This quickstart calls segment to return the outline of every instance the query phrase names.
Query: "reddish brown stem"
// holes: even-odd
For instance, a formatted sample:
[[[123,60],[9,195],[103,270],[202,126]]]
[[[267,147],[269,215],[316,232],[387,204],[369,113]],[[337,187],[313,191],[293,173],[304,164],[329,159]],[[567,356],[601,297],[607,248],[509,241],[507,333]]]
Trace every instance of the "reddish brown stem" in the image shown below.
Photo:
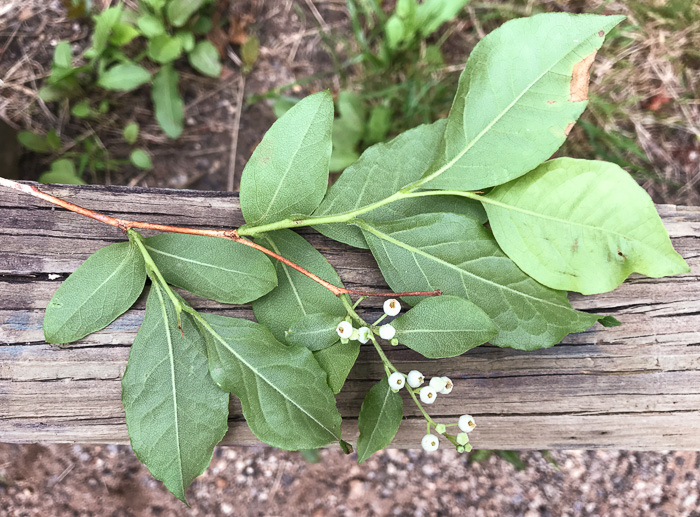
[[[253,248],[287,265],[323,286],[337,296],[344,294],[364,296],[387,297],[430,296],[437,296],[442,294],[440,290],[430,291],[391,293],[381,293],[349,289],[335,286],[284,257],[268,249],[238,235],[236,229],[222,230],[206,230],[128,220],[112,217],[77,205],[41,191],[35,186],[20,183],[0,177],[0,185],[28,194],[76,213],[119,228],[124,231],[133,228],[146,229],[170,233],[177,233],[222,238],[232,240]]]

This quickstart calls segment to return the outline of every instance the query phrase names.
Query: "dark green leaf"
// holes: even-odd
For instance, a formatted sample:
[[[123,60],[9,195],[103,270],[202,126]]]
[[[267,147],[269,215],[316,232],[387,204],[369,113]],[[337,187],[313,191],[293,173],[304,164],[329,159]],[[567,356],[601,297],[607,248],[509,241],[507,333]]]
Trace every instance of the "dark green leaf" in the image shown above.
[[[67,343],[75,341],[106,326],[131,307],[141,293],[145,284],[146,274],[143,258],[136,245],[126,242],[101,248],[87,259],[78,269],[65,280],[50,300],[46,310],[43,324],[45,340],[50,343]]]
[[[218,238],[179,234],[162,234],[145,239],[145,245],[152,258],[168,283],[185,289],[197,295],[224,303],[239,304],[247,303],[258,298],[272,290],[277,284],[275,269],[269,259],[262,253],[242,244],[232,241]]]
[[[369,145],[371,145],[382,142],[386,139],[387,134],[391,127],[391,122],[392,112],[390,108],[386,106],[380,105],[374,107],[371,112],[369,120],[367,124],[367,131],[364,137],[364,142]]]
[[[279,96],[275,101],[273,105],[273,111],[276,118],[280,118],[295,105],[301,100],[294,97],[283,96]]]
[[[334,394],[338,394],[341,390],[348,376],[358,357],[360,350],[360,343],[357,341],[351,341],[345,344],[338,341],[335,344],[327,348],[313,352],[314,357],[321,367],[328,374],[327,382]]]
[[[47,140],[44,136],[28,131],[20,131],[17,137],[20,144],[27,149],[34,152],[43,153],[49,153],[53,151]]]
[[[265,296],[253,302],[252,307],[258,321],[268,327],[279,341],[285,342],[284,335],[296,321],[309,314],[324,313],[338,316],[339,320],[346,316],[346,311],[341,301],[328,290],[309,278],[279,261],[274,262],[279,283],[278,287]],[[280,230],[268,233],[258,239],[258,243],[303,267],[336,286],[342,286],[340,279],[333,268],[320,253],[301,236],[290,230]]]
[[[208,41],[201,41],[197,43],[192,51],[188,56],[190,64],[198,71],[203,74],[212,77],[218,77],[221,72],[221,64],[218,51],[214,45]]]
[[[97,84],[103,88],[110,90],[121,91],[131,91],[150,81],[151,77],[150,73],[144,68],[133,63],[124,63],[115,65],[104,72],[99,79]]]
[[[390,389],[386,376],[369,391],[362,404],[358,421],[360,433],[357,443],[358,464],[361,464],[376,452],[388,446],[393,440],[399,428],[403,415],[403,405],[401,396]]]
[[[173,494],[186,503],[185,490],[195,478],[204,472],[211,460],[214,447],[223,437],[227,430],[229,395],[216,386],[209,374],[205,343],[190,315],[181,313],[181,330],[172,303],[159,285],[154,282],[148,297],[144,319],[130,351],[129,360],[122,381],[122,398],[131,445],[139,460],[144,463],[155,478],[162,481]]]
[[[184,111],[184,103],[178,91],[178,74],[171,65],[164,65],[155,76],[153,83],[152,98],[155,108],[156,119],[166,135],[173,139],[178,138],[183,131]]]
[[[326,191],[329,174],[328,166],[331,150],[331,135],[333,106],[329,91],[323,91],[305,98],[289,110],[283,117],[276,121],[255,149],[242,174],[240,192],[241,210],[248,225],[259,225],[277,221],[296,214],[309,215],[317,208]]]
[[[392,321],[392,325],[396,330],[396,337],[400,343],[416,351],[425,357],[433,359],[456,357],[475,347],[485,343],[498,333],[487,314],[473,303],[456,296],[443,295],[424,299],[409,311]]]
[[[284,345],[276,340],[267,328],[262,325],[245,320],[205,314],[199,323],[206,340],[211,375],[221,388],[237,396],[241,401],[244,416],[254,434],[265,443],[282,449],[291,450],[318,448],[340,439],[341,416],[336,408],[333,395],[326,382],[326,373],[321,369],[310,351],[303,347]]]
[[[317,351],[329,347],[338,341],[339,337],[336,329],[342,318],[336,315],[324,313],[315,313],[306,315],[297,320],[285,334],[285,339],[287,343],[305,347],[312,351]]]

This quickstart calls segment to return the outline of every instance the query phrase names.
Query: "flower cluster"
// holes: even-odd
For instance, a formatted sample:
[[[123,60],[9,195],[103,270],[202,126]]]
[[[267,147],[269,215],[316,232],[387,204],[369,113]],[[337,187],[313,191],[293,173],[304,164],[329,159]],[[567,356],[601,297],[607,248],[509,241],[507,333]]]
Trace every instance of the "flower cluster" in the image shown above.
[[[351,340],[359,341],[362,344],[366,344],[371,338],[372,329],[368,327],[364,326],[357,329],[353,328],[352,323],[346,319],[339,323],[336,330],[342,342],[346,343]],[[398,315],[401,309],[400,301],[394,299],[390,299],[385,301],[383,308],[386,316],[394,316]],[[385,324],[378,327],[378,333],[381,338],[390,341],[394,344],[396,332],[395,328],[389,324]]]
[[[452,443],[456,446],[457,451],[461,453],[471,451],[472,447],[469,443],[469,439],[468,435],[476,426],[473,416],[465,414],[461,416],[456,424],[439,424],[435,426],[435,431],[444,436]],[[428,452],[432,452],[438,449],[439,445],[439,438],[434,434],[428,432],[423,438],[421,442],[422,448]],[[446,427],[455,425],[459,427],[460,431],[457,435],[452,435],[446,434]]]

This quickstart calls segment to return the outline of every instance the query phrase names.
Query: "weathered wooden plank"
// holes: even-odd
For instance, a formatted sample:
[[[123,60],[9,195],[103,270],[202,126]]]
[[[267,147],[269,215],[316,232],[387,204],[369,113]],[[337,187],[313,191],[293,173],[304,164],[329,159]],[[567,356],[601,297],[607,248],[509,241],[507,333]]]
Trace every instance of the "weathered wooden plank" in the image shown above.
[[[467,411],[476,416],[479,424],[472,441],[481,448],[558,448],[700,449],[700,238],[700,208],[657,206],[676,248],[691,265],[692,273],[658,280],[634,276],[614,292],[590,297],[571,296],[576,308],[614,314],[624,325],[606,330],[597,326],[584,333],[572,335],[554,348],[527,353],[485,346],[456,359],[429,362],[401,346],[386,350],[391,360],[404,371],[419,367],[427,375],[448,375],[456,381],[454,393],[439,400],[430,410],[446,422]],[[118,230],[47,205],[39,200],[6,190],[0,191],[0,440],[12,442],[54,441],[61,442],[123,443],[127,441],[120,398],[120,381],[131,344],[143,316],[144,300],[104,330],[63,348],[45,344],[41,327],[44,309],[59,283],[97,248],[125,238]],[[234,228],[242,223],[237,197],[227,193],[94,187],[46,187],[47,191],[85,206],[125,218],[197,227]],[[349,287],[386,289],[370,253],[332,242],[309,229],[301,232],[326,255]],[[369,348],[362,353],[339,400],[338,407],[345,417],[344,434],[352,439],[356,436],[356,417],[364,395],[383,372]],[[402,447],[417,447],[425,426],[409,400],[405,401],[406,418],[394,445]],[[240,416],[240,408],[234,400],[231,406],[230,431],[223,442],[245,444],[256,442]],[[253,318],[249,307],[225,306],[182,293],[196,308],[231,316]],[[367,306],[368,319],[380,311],[380,301],[373,300]]]

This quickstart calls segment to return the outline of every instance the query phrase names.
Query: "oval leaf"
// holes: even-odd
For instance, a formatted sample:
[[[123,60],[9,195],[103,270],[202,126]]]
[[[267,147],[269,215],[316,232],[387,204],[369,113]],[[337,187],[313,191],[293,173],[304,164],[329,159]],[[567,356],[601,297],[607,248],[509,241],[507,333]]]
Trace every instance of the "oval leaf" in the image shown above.
[[[330,92],[324,91],[305,98],[294,106],[271,127],[253,153],[242,174],[240,192],[241,211],[248,225],[258,225],[274,222],[292,215],[309,215],[317,208],[326,191],[329,175],[329,162],[331,151],[331,133],[333,121],[333,105]]]
[[[131,91],[150,81],[151,77],[150,73],[144,68],[138,65],[131,63],[124,63],[113,66],[102,74],[98,81],[98,85],[105,89],[117,91]]]
[[[152,95],[152,99],[154,103],[156,119],[166,135],[173,139],[178,138],[183,131],[184,111],[184,104],[178,90],[178,74],[170,64],[162,67],[156,75],[153,82]]]
[[[396,338],[403,344],[427,358],[438,359],[458,356],[475,347],[485,343],[498,333],[488,315],[473,303],[458,296],[443,296],[424,299],[406,313],[391,322],[396,330]]]
[[[342,318],[335,315],[324,313],[318,313],[314,314],[309,314],[297,320],[285,334],[286,341],[291,344],[305,347],[312,351],[317,351],[329,347],[338,341],[339,337],[336,329]]]
[[[189,54],[188,57],[191,66],[204,75],[212,77],[220,77],[222,67],[219,54],[216,48],[213,44],[208,41],[200,41]]]
[[[187,290],[197,295],[224,303],[245,304],[262,296],[278,285],[274,266],[264,254],[240,243],[218,238],[179,234],[161,234],[144,240],[146,248],[167,282]]]
[[[621,284],[630,273],[637,272],[654,278],[691,271],[682,257],[673,249],[670,239],[650,197],[627,172],[612,163],[561,158],[547,162],[523,177],[496,188],[483,199],[494,234],[500,246],[521,269],[540,282],[553,288],[570,290],[588,294],[607,292]]]
[[[234,394],[240,399],[244,416],[254,434],[262,441],[270,445],[288,450],[318,448],[340,439],[341,417],[335,405],[335,399],[326,381],[326,374],[320,367],[309,350],[303,347],[284,345],[276,340],[267,328],[262,325],[245,320],[205,314],[199,326],[206,339],[211,374],[216,383],[224,390]]]
[[[167,6],[166,12],[168,19],[173,26],[177,27],[181,27],[187,22],[191,15],[195,13],[203,4],[205,0],[171,0]]]
[[[227,430],[229,395],[216,386],[209,374],[205,343],[191,317],[184,313],[180,316],[182,326],[180,330],[174,307],[160,286],[154,282],[148,297],[144,319],[132,346],[122,381],[122,398],[131,445],[139,460],[144,463],[155,478],[162,481],[171,493],[186,503],[185,492],[192,481],[206,469],[212,457],[214,447],[223,437]]]
[[[182,43],[179,38],[171,36],[168,34],[162,34],[149,40],[148,49],[148,54],[151,59],[162,64],[170,63],[179,57],[182,52]]]
[[[551,156],[563,144],[568,131],[587,105],[588,70],[608,31],[623,20],[624,16],[572,15],[565,13],[547,13],[510,21],[481,40],[471,54],[459,81],[458,89],[448,118],[439,158],[426,174],[424,188],[440,189],[475,190],[504,183],[527,172]]]
[[[153,166],[152,161],[149,154],[145,150],[141,149],[134,149],[130,154],[130,160],[133,165],[140,169],[145,170],[150,170]]]
[[[74,272],[64,281],[51,299],[46,309],[43,325],[45,340],[50,343],[70,343],[105,327],[132,306],[141,293],[145,284],[146,274],[143,258],[137,247],[128,242],[124,242],[101,248],[93,254]]]
[[[389,223],[361,223],[368,243],[385,279],[394,291],[409,291],[441,289],[444,294],[459,296],[472,302],[486,312],[499,332],[490,342],[495,345],[529,350],[553,346],[569,333],[583,331],[595,323],[599,316],[576,311],[571,307],[565,292],[551,289],[540,284],[524,273],[501,251],[491,233],[475,219],[461,215],[445,213],[420,215]],[[415,304],[421,300],[412,297],[406,299],[406,303]],[[406,271],[416,271],[421,274],[407,275]]]
[[[360,432],[357,443],[358,465],[365,461],[376,452],[390,445],[399,429],[403,414],[403,405],[401,396],[390,389],[386,376],[369,391],[362,404],[358,421],[358,425]]]
[[[341,390],[347,378],[359,355],[360,349],[360,343],[357,341],[351,341],[345,344],[338,341],[335,344],[327,348],[313,352],[314,357],[324,371],[326,371],[328,377],[327,382],[334,394],[338,394]]]

